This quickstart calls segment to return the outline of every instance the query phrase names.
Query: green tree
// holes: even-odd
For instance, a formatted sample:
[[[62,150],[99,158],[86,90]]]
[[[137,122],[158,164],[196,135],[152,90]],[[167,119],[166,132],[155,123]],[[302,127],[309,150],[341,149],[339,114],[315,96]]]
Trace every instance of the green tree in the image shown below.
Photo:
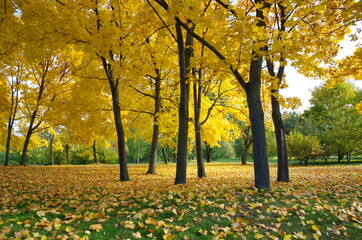
[[[321,147],[320,141],[317,136],[305,135],[302,134],[298,132],[293,132],[289,133],[291,134],[287,137],[288,145],[288,151],[291,156],[296,158],[296,159],[300,160],[300,164],[304,161],[305,165],[307,165],[308,161],[320,157],[323,152],[322,145]]]
[[[310,101],[312,105],[309,110],[305,111],[304,115],[315,127],[314,135],[318,136],[329,151],[338,154],[340,158],[346,154],[348,163],[350,160],[351,153],[361,148],[362,142],[362,116],[358,114],[355,107],[362,97],[362,91],[358,89],[351,84],[342,82],[330,88],[327,88],[323,86],[315,89],[312,94],[312,98]]]

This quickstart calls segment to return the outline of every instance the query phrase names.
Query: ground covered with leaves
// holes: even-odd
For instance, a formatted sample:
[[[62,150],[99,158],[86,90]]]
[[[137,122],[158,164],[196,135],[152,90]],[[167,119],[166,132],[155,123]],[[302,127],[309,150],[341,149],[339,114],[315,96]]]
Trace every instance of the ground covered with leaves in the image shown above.
[[[230,163],[220,164],[206,164],[208,177],[204,179],[196,179],[196,166],[190,164],[188,171],[188,184],[173,186],[175,165],[158,165],[157,175],[146,175],[147,165],[130,165],[131,182],[118,182],[118,167],[107,165],[37,167],[0,167],[0,239],[166,239],[354,239],[360,239],[362,232],[361,180],[362,166],[290,167],[292,183],[284,184],[275,182],[276,176],[276,167],[271,167],[272,189],[259,191],[254,188],[253,169],[251,165],[245,166]]]

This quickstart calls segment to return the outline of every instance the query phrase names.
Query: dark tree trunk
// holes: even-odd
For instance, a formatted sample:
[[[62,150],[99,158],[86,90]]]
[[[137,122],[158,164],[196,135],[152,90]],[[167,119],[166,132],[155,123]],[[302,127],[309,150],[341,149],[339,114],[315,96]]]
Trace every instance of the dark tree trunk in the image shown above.
[[[247,100],[249,111],[249,116],[251,124],[252,138],[253,150],[254,164],[254,168],[255,184],[256,188],[270,188],[270,182],[268,160],[267,156],[266,141],[264,121],[264,115],[260,96],[261,82],[262,57],[254,52],[252,54],[254,57],[250,64],[250,79],[246,86],[246,90]]]
[[[156,75],[155,82],[155,92],[154,99],[155,103],[154,116],[153,123],[154,121],[153,132],[151,147],[151,154],[149,163],[149,167],[147,173],[148,174],[155,174],[156,172],[157,151],[158,144],[159,126],[158,119],[158,115],[160,111],[161,105],[161,97],[160,93],[161,89],[161,81],[160,70],[157,68],[155,68]]]
[[[162,149],[162,152],[165,164],[168,164],[168,157],[166,151],[166,147],[165,145]]]
[[[350,153],[346,153],[346,159],[348,164],[352,163],[351,162],[351,153],[349,152]]]
[[[111,65],[107,61],[104,57],[100,57],[102,61],[105,72],[109,81],[111,91],[112,95],[112,103],[114,116],[115,126],[117,134],[117,139],[119,159],[120,175],[120,181],[128,181],[129,179],[127,163],[126,154],[125,136],[122,122],[121,113],[119,94],[119,87],[120,79],[118,78],[115,79],[113,75],[113,70]],[[112,55],[112,53],[109,54]]]
[[[243,151],[241,159],[242,165],[246,165],[247,163],[247,158],[249,151],[249,149],[252,143],[251,128],[252,127],[248,126],[244,129],[243,128],[244,134],[244,138]]]
[[[117,134],[118,152],[119,156],[120,176],[120,180],[123,181],[128,181],[129,179],[127,163],[126,154],[125,136],[121,118],[120,107],[119,103],[118,86],[116,86],[114,92],[114,94],[112,94],[113,102],[114,116]]]
[[[175,153],[173,153],[173,162],[176,163],[177,163],[177,154]]]
[[[198,178],[202,178],[207,176],[206,175],[203,159],[202,148],[201,123],[200,125],[201,104],[202,94],[200,83],[200,79],[199,77],[198,83],[194,83],[193,88],[194,92],[194,122],[195,134],[196,154],[197,164],[198,174]]]
[[[205,140],[206,155],[206,160],[207,162],[211,162],[211,155],[212,149],[209,144],[208,145],[206,141]]]
[[[55,165],[54,156],[53,145],[54,139],[54,135],[50,134],[49,139],[50,139],[49,144],[50,159],[51,165]]]
[[[342,162],[340,161],[343,160],[344,156],[344,154],[338,153],[338,163]]]
[[[94,163],[98,163],[97,150],[96,141],[95,139],[92,146],[93,152]]]
[[[69,146],[67,143],[65,146],[66,159],[66,163],[69,164]]]
[[[186,175],[188,155],[187,143],[188,141],[188,127],[189,113],[188,109],[189,105],[189,96],[190,88],[187,76],[189,72],[190,60],[193,51],[192,47],[188,47],[186,51],[185,49],[182,30],[180,25],[176,23],[177,42],[179,55],[180,81],[180,92],[179,115],[178,142],[178,146],[176,167],[176,171],[175,184],[186,184]],[[191,34],[187,34],[186,41],[186,46],[193,46]]]
[[[34,111],[31,116],[30,122],[28,128],[25,139],[22,151],[21,159],[20,160],[20,164],[21,166],[25,166],[26,164],[28,147],[29,145],[31,136],[36,128],[40,125],[40,123],[33,127],[34,123],[37,113],[37,111]]]
[[[7,131],[6,148],[4,163],[4,166],[9,166],[10,149],[11,136],[13,127],[13,121],[10,117],[9,119]]]
[[[287,147],[284,127],[282,118],[280,110],[280,104],[278,98],[280,85],[282,81],[284,74],[285,68],[283,64],[282,64],[285,60],[281,53],[279,64],[280,64],[277,74],[275,73],[273,61],[267,60],[267,65],[268,71],[270,76],[276,77],[276,88],[271,90],[272,115],[273,123],[274,123],[275,137],[277,145],[278,165],[277,182],[289,182],[289,171],[288,160]],[[279,3],[279,7],[281,11],[281,31],[285,33],[285,7],[280,4]]]
[[[249,149],[252,143],[252,139],[250,134],[248,134],[246,139],[244,139],[244,146],[242,156],[242,165],[246,165],[247,163],[247,157],[249,153]]]
[[[272,118],[273,118],[275,134],[277,146],[278,164],[277,182],[289,182],[289,171],[288,160],[287,147],[284,126],[283,128],[283,123],[280,110],[280,105],[278,99],[272,94],[274,93],[278,93],[278,91],[272,91],[271,102],[272,100]]]

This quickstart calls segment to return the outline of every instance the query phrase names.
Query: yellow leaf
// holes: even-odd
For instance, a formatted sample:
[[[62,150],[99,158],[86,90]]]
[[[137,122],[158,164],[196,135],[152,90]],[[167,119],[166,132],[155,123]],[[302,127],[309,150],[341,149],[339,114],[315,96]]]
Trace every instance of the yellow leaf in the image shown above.
[[[285,235],[283,238],[283,240],[288,240],[292,239],[292,235]]]
[[[58,222],[55,222],[54,225],[55,228],[58,229],[62,226],[62,224]]]
[[[102,230],[103,228],[101,224],[92,224],[89,228],[89,230],[94,230],[98,232]]]
[[[316,231],[320,231],[321,230],[317,227],[319,226],[313,225],[311,226],[313,227],[311,227],[313,231],[318,232]]]
[[[319,237],[317,233],[313,233],[312,235],[314,240],[319,240]]]
[[[262,239],[263,237],[263,235],[259,233],[257,233],[254,235],[254,239]]]
[[[170,233],[167,233],[163,235],[163,240],[173,240],[174,239],[174,235]]]

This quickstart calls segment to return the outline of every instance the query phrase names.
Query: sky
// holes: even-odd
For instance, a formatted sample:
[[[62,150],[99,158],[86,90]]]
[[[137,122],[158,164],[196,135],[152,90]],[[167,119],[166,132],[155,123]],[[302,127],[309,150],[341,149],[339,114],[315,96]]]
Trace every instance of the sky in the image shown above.
[[[294,111],[301,113],[310,107],[309,99],[313,96],[311,93],[313,89],[322,85],[324,81],[320,80],[316,80],[310,79],[298,73],[296,69],[290,66],[287,66],[285,72],[286,77],[286,81],[289,87],[280,91],[281,94],[285,97],[299,97],[301,101],[302,106],[295,110]],[[337,59],[339,59],[349,55],[352,55],[356,46],[356,43],[351,43],[348,37],[340,43],[341,47],[340,53],[338,54]],[[362,80],[357,81],[353,81],[353,84],[357,86],[358,88],[362,88]]]

